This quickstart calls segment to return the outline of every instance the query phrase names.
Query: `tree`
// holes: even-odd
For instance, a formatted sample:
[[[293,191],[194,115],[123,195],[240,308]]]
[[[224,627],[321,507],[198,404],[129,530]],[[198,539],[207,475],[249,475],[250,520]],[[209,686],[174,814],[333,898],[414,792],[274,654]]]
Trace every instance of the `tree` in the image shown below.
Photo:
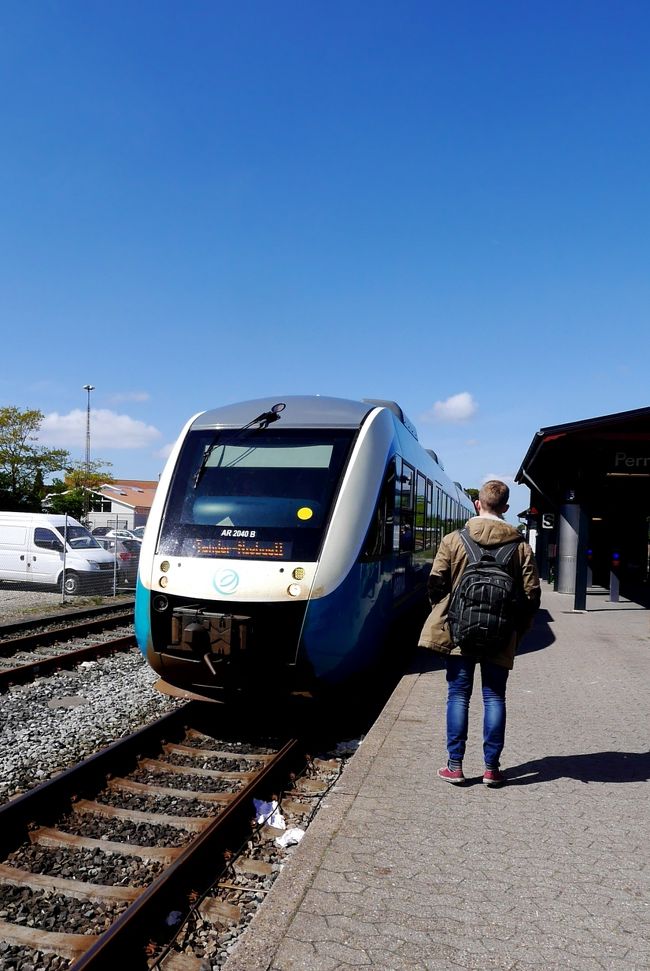
[[[20,410],[16,407],[0,407],[0,504],[6,508],[40,508],[35,494],[44,475],[63,469],[69,461],[69,453],[63,449],[52,449],[34,444],[37,440],[37,433],[44,418],[43,412],[35,409]]]
[[[67,514],[80,521],[84,515],[85,491],[82,489],[73,489],[49,495],[47,502],[47,511],[56,514]]]
[[[112,467],[112,463],[101,459],[88,462],[88,469],[84,460],[75,460],[66,464],[65,471],[65,489],[83,489],[98,490],[102,485],[112,483],[115,479],[104,469]]]
[[[478,500],[479,495],[479,490],[475,488],[466,488],[464,491],[472,501]]]
[[[86,515],[88,504],[88,493],[100,489],[102,485],[112,483],[114,478],[106,471],[104,467],[110,467],[112,463],[99,459],[89,462],[87,469],[85,461],[75,460],[66,464],[64,480],[55,479],[49,489],[46,506],[48,511],[58,514],[67,514],[83,522]]]

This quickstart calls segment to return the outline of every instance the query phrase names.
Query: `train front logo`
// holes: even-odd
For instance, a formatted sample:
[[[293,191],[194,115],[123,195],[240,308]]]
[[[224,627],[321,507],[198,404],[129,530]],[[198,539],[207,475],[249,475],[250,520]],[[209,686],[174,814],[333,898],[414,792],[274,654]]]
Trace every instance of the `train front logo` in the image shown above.
[[[213,584],[217,592],[224,596],[234,594],[239,584],[239,576],[236,571],[230,568],[226,568],[218,572],[213,579]]]

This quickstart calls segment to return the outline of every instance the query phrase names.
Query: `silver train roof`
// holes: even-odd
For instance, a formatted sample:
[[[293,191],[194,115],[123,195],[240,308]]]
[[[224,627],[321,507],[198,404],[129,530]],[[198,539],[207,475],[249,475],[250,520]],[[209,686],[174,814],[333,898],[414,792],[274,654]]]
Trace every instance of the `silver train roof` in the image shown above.
[[[280,413],[281,426],[289,428],[313,427],[332,428],[358,428],[367,414],[375,407],[388,407],[417,439],[417,434],[414,427],[394,401],[367,399],[362,401],[323,396],[280,396],[266,397],[222,406],[205,412],[198,416],[191,426],[196,430],[210,428],[241,428],[264,412],[269,411],[279,402],[287,405]]]

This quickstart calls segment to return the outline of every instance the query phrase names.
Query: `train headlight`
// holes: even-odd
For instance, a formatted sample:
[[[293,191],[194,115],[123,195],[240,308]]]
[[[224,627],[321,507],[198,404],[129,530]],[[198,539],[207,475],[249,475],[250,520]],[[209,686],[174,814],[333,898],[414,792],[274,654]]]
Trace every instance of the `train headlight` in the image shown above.
[[[164,595],[158,595],[153,598],[152,604],[154,609],[158,612],[165,612],[168,606],[168,598]]]
[[[165,573],[169,571],[170,567],[170,562],[166,560],[160,563],[160,570]]]
[[[160,577],[159,582],[160,587],[164,588],[168,586],[169,579],[166,575],[162,575],[164,576]]]
[[[295,580],[302,580],[305,576],[305,569],[301,567],[298,567],[293,570],[292,575]]]
[[[301,585],[297,583],[293,583],[289,585],[288,590],[289,596],[296,597],[300,595],[302,591]]]

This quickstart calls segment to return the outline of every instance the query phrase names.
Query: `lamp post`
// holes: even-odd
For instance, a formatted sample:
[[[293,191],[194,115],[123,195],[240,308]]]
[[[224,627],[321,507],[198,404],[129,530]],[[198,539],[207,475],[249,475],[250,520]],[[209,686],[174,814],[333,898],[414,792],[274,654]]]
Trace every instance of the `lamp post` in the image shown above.
[[[86,384],[83,388],[87,393],[87,407],[86,430],[85,474],[84,514],[84,519],[87,521],[89,509],[89,495],[88,486],[90,474],[90,394],[96,388],[90,384]]]

